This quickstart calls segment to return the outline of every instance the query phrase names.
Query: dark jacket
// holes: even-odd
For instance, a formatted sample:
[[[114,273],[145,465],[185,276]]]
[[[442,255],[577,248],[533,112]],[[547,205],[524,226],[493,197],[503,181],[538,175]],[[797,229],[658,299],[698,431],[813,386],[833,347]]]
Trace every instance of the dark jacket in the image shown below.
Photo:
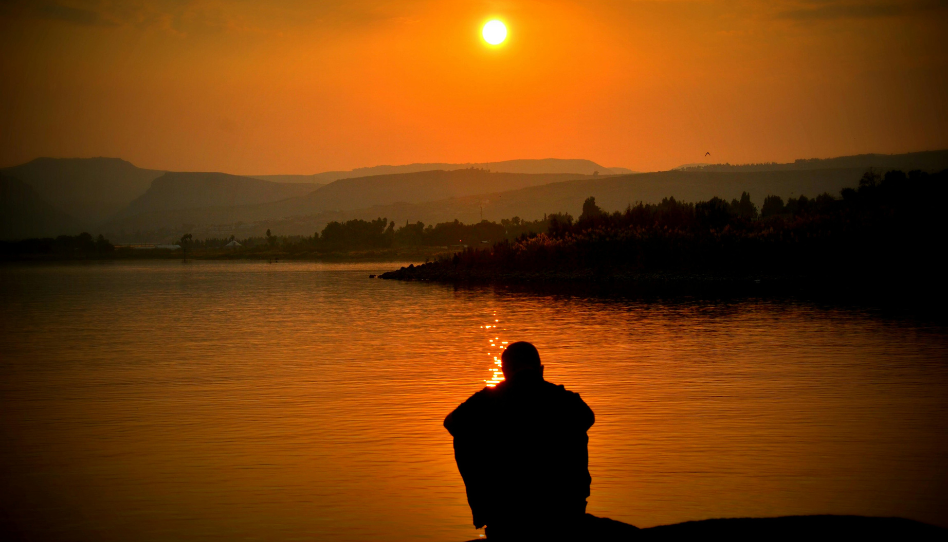
[[[475,527],[493,527],[547,525],[568,518],[580,517],[584,514],[591,480],[588,470],[587,431],[594,423],[594,414],[579,395],[538,378],[502,382],[493,388],[487,387],[473,395],[446,418],[444,424],[453,437],[456,460],[465,485]]]

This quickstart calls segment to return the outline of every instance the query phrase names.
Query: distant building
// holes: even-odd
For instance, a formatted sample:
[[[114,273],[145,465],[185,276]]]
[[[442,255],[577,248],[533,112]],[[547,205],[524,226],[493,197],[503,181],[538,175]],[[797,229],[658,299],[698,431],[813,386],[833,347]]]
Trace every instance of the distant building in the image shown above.
[[[235,249],[239,247],[242,247],[242,244],[241,244],[235,240],[231,240],[230,242],[225,245],[225,248],[233,248]]]

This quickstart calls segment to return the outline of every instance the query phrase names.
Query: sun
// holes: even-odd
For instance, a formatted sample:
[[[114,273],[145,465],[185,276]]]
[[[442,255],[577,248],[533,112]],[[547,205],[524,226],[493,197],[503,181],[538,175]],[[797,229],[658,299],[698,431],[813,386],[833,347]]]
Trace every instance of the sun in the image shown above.
[[[484,25],[482,32],[483,37],[486,42],[492,45],[499,45],[507,38],[507,30],[505,25],[499,20],[491,20]]]

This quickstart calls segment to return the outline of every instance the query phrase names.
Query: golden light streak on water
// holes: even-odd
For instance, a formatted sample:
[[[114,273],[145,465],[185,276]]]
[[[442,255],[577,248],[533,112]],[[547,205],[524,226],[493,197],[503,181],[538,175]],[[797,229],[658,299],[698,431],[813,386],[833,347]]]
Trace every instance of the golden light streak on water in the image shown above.
[[[490,378],[484,381],[487,387],[494,387],[505,380],[502,371],[502,362],[500,357],[492,356],[493,359],[492,364],[488,369],[491,375]],[[495,335],[493,339],[488,337],[489,346],[492,348],[498,348],[502,350],[506,347],[495,344],[495,341],[500,341],[500,336]],[[489,325],[485,326],[481,326],[487,329],[494,328],[496,332],[497,325]],[[495,324],[499,323],[500,319],[494,319]],[[507,341],[504,341],[500,344],[507,344]],[[496,317],[496,312],[491,315]],[[492,355],[489,351],[488,356]]]

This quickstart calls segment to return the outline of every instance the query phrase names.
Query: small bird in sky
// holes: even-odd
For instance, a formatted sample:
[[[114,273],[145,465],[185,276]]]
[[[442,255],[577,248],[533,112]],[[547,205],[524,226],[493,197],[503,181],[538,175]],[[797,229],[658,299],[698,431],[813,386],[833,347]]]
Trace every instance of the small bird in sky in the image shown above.
[[[710,152],[709,151],[705,153],[705,156],[710,156]]]

